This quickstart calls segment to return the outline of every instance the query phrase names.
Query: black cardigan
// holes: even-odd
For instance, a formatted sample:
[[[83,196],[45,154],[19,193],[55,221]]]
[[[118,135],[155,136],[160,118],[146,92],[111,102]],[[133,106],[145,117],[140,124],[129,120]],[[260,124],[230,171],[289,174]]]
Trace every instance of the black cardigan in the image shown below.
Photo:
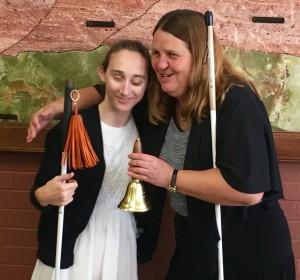
[[[241,192],[250,193],[264,192],[264,205],[283,197],[281,183],[270,124],[264,105],[248,86],[234,87],[228,92],[224,101],[217,111],[217,155],[216,164],[228,184]],[[215,205],[187,195],[188,220],[194,255],[190,257],[190,264],[195,270],[195,275],[207,280],[217,268],[217,243],[219,239],[215,218]],[[166,190],[145,183],[145,192],[155,210],[140,214],[136,214],[137,226],[143,228],[143,233],[138,240],[138,254],[139,262],[145,262],[151,259],[153,252],[155,251],[160,228],[161,214]],[[213,167],[212,160],[210,117],[199,123],[193,120],[184,163],[184,169],[191,170],[205,170]],[[254,208],[242,207],[222,207],[222,220],[223,236],[231,236],[230,232],[242,223],[249,216],[255,215],[256,211],[266,211],[259,205]],[[163,124],[159,125],[154,125],[147,123],[144,127],[143,144],[144,152],[158,157],[160,153],[168,126]],[[289,237],[284,242],[287,246],[286,252],[282,253],[283,257],[290,252]],[[253,256],[251,261],[259,263],[261,258]],[[258,237],[260,241],[269,238],[269,232],[266,236]],[[278,224],[274,213],[274,225],[281,224],[281,217]],[[288,237],[288,230],[285,225],[282,230]],[[255,245],[258,239],[250,237]],[[261,224],[252,226],[264,226],[264,220]],[[241,240],[236,240],[236,248]],[[283,244],[280,239],[278,244]]]
[[[98,106],[93,106],[85,110],[79,112],[82,116],[85,127],[90,137],[91,142],[96,153],[99,159],[99,163],[95,166],[91,168],[86,168],[79,170],[67,170],[75,173],[74,178],[78,183],[78,187],[74,195],[74,200],[68,205],[64,207],[64,218],[62,247],[61,264],[61,268],[68,268],[73,264],[74,258],[73,252],[75,243],[78,236],[85,228],[93,211],[103,179],[105,170],[105,165],[102,135]],[[62,124],[61,122],[49,131],[45,141],[45,150],[41,164],[30,193],[30,198],[33,205],[41,211],[40,221],[38,227],[38,247],[37,256],[44,264],[55,267],[55,258],[58,214],[58,207],[50,205],[46,207],[42,207],[36,199],[34,194],[35,190],[57,175],[61,175],[61,171],[62,131]],[[135,117],[135,121],[140,135],[141,128],[142,116],[140,110],[139,117]]]

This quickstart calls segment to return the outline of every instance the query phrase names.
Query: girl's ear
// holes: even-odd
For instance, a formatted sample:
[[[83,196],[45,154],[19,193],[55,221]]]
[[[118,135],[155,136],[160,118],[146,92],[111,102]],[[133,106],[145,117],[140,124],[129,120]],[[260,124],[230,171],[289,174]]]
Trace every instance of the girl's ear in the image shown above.
[[[106,71],[105,73],[104,69],[102,65],[97,68],[97,73],[101,81],[104,82],[106,81]]]

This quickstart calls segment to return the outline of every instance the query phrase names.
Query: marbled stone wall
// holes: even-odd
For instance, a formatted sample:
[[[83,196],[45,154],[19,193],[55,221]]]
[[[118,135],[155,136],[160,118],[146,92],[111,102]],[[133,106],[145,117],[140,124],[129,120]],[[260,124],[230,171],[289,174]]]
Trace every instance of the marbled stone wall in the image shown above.
[[[211,9],[214,15],[214,27],[227,55],[242,72],[254,81],[259,89],[267,109],[274,129],[289,131],[300,131],[300,82],[298,78],[300,70],[300,10],[300,0],[245,1],[233,0],[216,1],[162,0],[135,1],[131,0],[118,1],[76,0],[1,0],[0,5],[0,113],[15,114],[20,122],[27,121],[31,113],[48,101],[61,95],[63,91],[63,81],[70,76],[76,80],[76,87],[86,86],[97,82],[95,69],[102,57],[102,45],[108,46],[120,39],[129,38],[138,39],[151,48],[152,30],[158,19],[167,11],[180,8],[189,8],[204,12]],[[252,21],[253,16],[284,18],[284,23],[257,23]],[[115,22],[115,27],[86,27],[86,20]]]
[[[205,1],[199,0],[134,0],[83,0],[1,0],[0,5],[0,54],[5,55],[14,55],[24,51],[40,51],[57,52],[69,50],[92,50],[103,44],[110,44],[116,40],[126,37],[138,39],[150,46],[152,29],[162,14],[169,10],[181,8],[189,8],[204,12],[208,10],[213,11],[215,20],[214,26],[222,43],[227,46],[245,50],[258,50],[266,52],[292,54],[300,57],[300,0],[243,0],[209,0]],[[251,19],[255,16],[284,17],[285,24],[253,23]],[[115,21],[115,28],[107,28],[85,27],[86,20]]]
[[[11,113],[16,114],[20,122],[26,122],[31,112],[35,110],[49,100],[62,95],[64,78],[75,78],[76,88],[98,82],[94,69],[101,61],[102,55],[107,49],[101,45],[108,46],[117,40],[126,38],[137,39],[143,42],[150,48],[153,28],[158,19],[167,11],[180,8],[189,8],[204,12],[210,9],[214,14],[214,27],[226,53],[236,66],[255,82],[261,92],[273,126],[277,129],[291,131],[300,131],[300,0],[146,0],[0,0],[0,113]],[[0,235],[0,279],[30,279],[35,259],[36,222],[39,215],[28,202],[28,188],[36,171],[39,155],[26,153],[4,153],[0,157],[1,188]],[[286,199],[282,202],[290,226],[296,260],[297,280],[300,280],[299,205],[299,163],[280,164]],[[165,271],[173,246],[171,214],[167,213],[163,223],[165,227],[160,242],[161,246],[154,260],[140,268],[145,279],[164,279]],[[284,17],[284,24],[252,23],[252,16]],[[94,27],[86,27],[86,20],[115,21],[115,28]]]

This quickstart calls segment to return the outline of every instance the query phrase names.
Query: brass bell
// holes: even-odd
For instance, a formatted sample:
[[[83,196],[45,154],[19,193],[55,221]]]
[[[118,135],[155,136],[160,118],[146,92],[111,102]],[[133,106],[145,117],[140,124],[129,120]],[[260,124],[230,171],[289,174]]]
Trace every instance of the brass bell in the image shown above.
[[[145,195],[144,188],[144,187],[141,180],[132,178],[132,179],[128,185],[127,188],[125,195],[121,202],[119,203],[118,208],[119,208],[126,211],[135,212],[145,212],[151,209],[151,206],[147,199]],[[137,138],[134,144],[133,148],[133,152],[136,153],[141,153],[142,149],[141,142],[139,138]]]

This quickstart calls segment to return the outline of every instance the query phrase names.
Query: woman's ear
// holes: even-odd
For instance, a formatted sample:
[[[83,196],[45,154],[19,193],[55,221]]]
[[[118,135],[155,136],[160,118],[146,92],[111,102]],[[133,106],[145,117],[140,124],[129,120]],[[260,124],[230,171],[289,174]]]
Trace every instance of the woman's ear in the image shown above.
[[[106,80],[106,73],[102,65],[97,68],[97,73],[101,81],[105,82]]]

